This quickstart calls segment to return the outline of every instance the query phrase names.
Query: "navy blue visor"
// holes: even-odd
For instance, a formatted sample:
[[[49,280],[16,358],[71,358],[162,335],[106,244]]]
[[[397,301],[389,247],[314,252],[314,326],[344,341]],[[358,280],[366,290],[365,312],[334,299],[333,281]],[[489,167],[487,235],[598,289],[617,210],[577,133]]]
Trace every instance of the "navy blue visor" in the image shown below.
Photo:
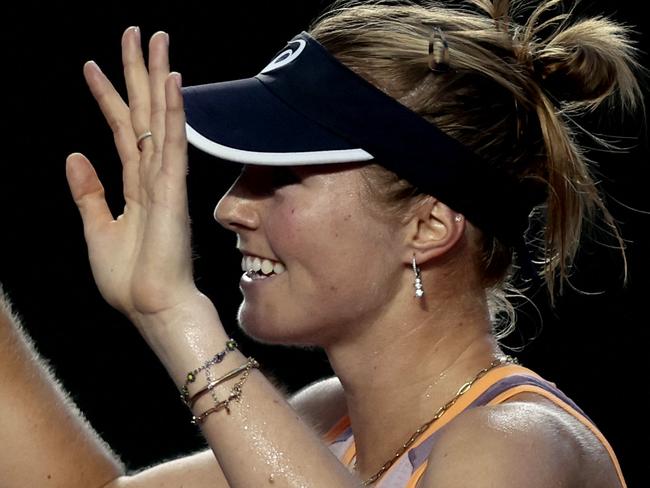
[[[255,77],[183,88],[188,140],[194,146],[221,159],[255,165],[297,165],[363,162],[380,164],[410,182],[422,192],[433,196],[467,217],[473,224],[513,245],[519,243],[528,225],[528,217],[533,207],[541,202],[541,196],[523,184],[490,167],[466,147],[343,65],[305,31],[298,35]]]

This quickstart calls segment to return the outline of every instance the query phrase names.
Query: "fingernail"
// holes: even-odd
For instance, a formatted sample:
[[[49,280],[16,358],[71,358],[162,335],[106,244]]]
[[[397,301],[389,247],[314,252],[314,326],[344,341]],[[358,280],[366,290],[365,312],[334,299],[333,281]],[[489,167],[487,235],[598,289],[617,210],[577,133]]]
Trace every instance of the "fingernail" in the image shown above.
[[[99,73],[103,74],[102,70],[94,60],[90,60],[86,62],[85,65]]]
[[[179,89],[181,89],[182,85],[182,77],[180,73],[176,72],[173,72],[171,73]]]
[[[138,26],[134,26],[133,29],[134,34],[137,41],[140,42],[141,38],[140,30]]]
[[[164,31],[158,31],[153,35],[156,36],[163,36],[167,45],[169,45],[169,35]]]

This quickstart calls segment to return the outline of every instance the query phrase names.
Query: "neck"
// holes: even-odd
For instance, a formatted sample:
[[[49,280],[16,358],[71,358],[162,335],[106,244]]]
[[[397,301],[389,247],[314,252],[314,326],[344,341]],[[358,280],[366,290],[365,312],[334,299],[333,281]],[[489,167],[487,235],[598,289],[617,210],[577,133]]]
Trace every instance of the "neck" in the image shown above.
[[[326,348],[332,368],[342,383],[355,438],[358,470],[363,479],[372,475],[408,440],[416,429],[431,419],[437,410],[451,399],[462,385],[491,363],[500,352],[493,337],[486,302],[475,297],[457,297],[454,305],[447,299],[444,307],[428,303],[426,309],[409,304],[407,315],[402,309],[399,313],[385,315],[382,319],[362,328],[364,336]]]

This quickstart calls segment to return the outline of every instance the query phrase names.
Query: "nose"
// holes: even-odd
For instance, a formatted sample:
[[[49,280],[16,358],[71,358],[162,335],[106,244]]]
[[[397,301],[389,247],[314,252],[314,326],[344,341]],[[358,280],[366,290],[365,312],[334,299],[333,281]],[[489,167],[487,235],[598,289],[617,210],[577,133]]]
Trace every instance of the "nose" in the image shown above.
[[[219,201],[214,211],[214,219],[226,229],[236,232],[242,229],[256,229],[259,225],[260,221],[259,210],[259,199],[247,189],[242,173],[237,179],[230,188]]]

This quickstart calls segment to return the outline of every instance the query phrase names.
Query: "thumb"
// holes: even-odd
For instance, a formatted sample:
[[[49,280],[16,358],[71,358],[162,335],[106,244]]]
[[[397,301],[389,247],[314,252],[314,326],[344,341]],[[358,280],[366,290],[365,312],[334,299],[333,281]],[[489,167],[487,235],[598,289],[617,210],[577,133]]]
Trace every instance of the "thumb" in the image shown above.
[[[86,230],[91,225],[101,225],[107,222],[114,220],[110,210],[106,202],[104,194],[104,188],[99,179],[94,168],[88,159],[83,155],[79,153],[74,153],[69,155],[66,161],[66,177],[74,200],[80,212]]]

